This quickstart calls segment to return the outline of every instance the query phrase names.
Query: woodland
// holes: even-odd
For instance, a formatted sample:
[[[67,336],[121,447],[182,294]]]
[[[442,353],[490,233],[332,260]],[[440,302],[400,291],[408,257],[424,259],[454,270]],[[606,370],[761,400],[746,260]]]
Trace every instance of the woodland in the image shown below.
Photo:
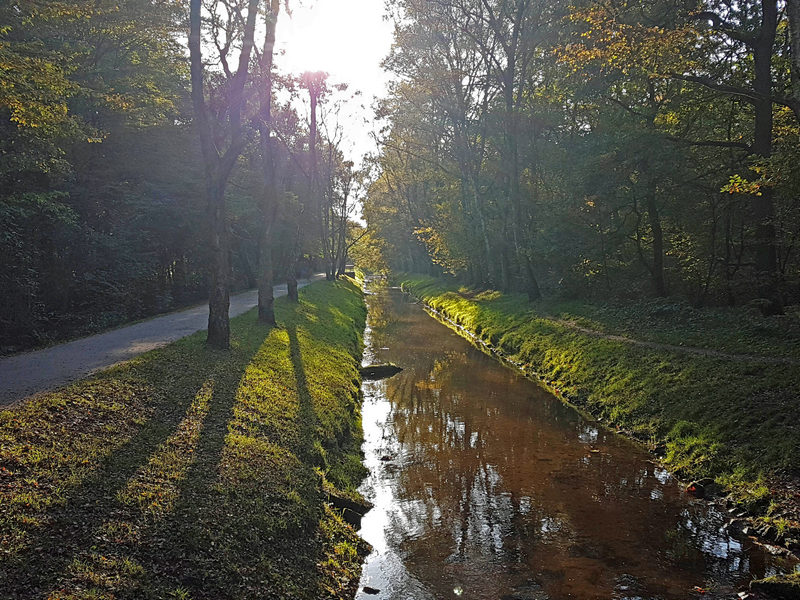
[[[467,284],[525,293],[531,301],[545,296],[621,302],[670,296],[693,307],[746,305],[765,314],[780,314],[800,300],[798,130],[800,111],[800,7],[796,1],[677,1],[398,0],[390,3],[398,24],[395,44],[384,65],[397,77],[378,114],[385,119],[381,153],[363,210],[369,233],[360,250],[366,262],[400,271],[455,276]]]
[[[351,91],[318,72],[289,77],[273,65],[276,26],[291,15],[291,4],[237,0],[198,0],[187,5],[161,0],[50,2],[20,0],[0,6],[0,262],[0,348],[12,352],[103,329],[210,297],[209,342],[224,348],[228,342],[226,306],[231,289],[260,287],[260,318],[271,322],[271,285],[319,269],[332,278],[342,271],[348,252],[366,269],[451,275],[469,284],[541,296],[623,301],[672,296],[693,306],[746,305],[766,315],[780,314],[800,300],[798,142],[800,106],[800,7],[796,1],[686,1],[390,0],[386,5],[396,36],[383,67],[394,76],[388,94],[375,106],[379,150],[356,167],[340,149],[344,126],[336,117]],[[355,199],[363,197],[362,221],[356,219]]]
[[[343,512],[369,509],[359,489],[366,473],[361,409],[371,397],[361,387],[367,318],[363,273],[385,274],[454,329],[611,431],[634,437],[686,485],[673,491],[719,500],[731,532],[774,544],[769,554],[784,558],[800,550],[797,404],[800,376],[800,0],[384,0],[395,38],[381,65],[391,78],[385,95],[370,108],[357,90],[321,71],[287,74],[277,67],[276,34],[302,0],[0,0],[0,355],[19,353],[208,301],[208,328],[128,361],[37,393],[0,412],[0,577],[9,598],[353,598],[368,549]],[[359,125],[348,111],[360,102],[377,150],[360,158],[348,155],[347,138]],[[257,288],[257,308],[230,321],[230,294]],[[393,321],[370,301],[370,316],[395,335],[417,335],[401,318]],[[447,361],[435,363],[410,390],[430,390]],[[795,563],[786,562],[789,584],[796,598],[800,582]],[[298,280],[320,272],[329,280],[298,289]],[[580,464],[607,456],[588,444]],[[274,285],[284,283],[288,297],[275,299]],[[376,464],[394,462],[381,445]]]
[[[343,269],[354,196],[363,175],[341,153],[342,127],[337,115],[349,93],[345,84],[328,83],[326,74],[278,75],[272,66],[276,24],[288,7],[274,2],[133,0],[120,3],[108,0],[51,1],[26,0],[0,3],[0,307],[0,353],[13,352],[104,329],[206,299],[211,289],[211,345],[228,345],[227,303],[230,289],[262,288],[261,319],[272,322],[272,281],[287,281],[320,269],[332,277]],[[305,114],[314,103],[313,119]]]

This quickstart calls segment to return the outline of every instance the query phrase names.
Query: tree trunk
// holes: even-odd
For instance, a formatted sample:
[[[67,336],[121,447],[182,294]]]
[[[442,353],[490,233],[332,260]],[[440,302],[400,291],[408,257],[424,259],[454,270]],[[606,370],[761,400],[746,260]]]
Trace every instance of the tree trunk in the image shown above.
[[[209,191],[209,219],[211,230],[211,256],[208,331],[207,342],[210,346],[221,349],[229,349],[230,341],[229,304],[229,275],[230,271],[229,254],[229,244],[225,209],[224,190],[217,186]]]
[[[268,241],[268,235],[263,238],[259,254],[259,274],[258,297],[258,321],[275,326],[276,322],[274,310],[273,274],[272,257],[272,250],[268,243],[262,243]]]
[[[514,248],[518,268],[524,280],[524,290],[531,302],[541,298],[540,290],[529,254],[522,244],[530,243],[529,239],[521,239],[524,235],[529,233],[527,225],[528,220],[522,211],[520,182],[519,155],[517,139],[518,131],[516,120],[517,111],[514,99],[514,77],[515,61],[510,59],[508,70],[504,83],[504,91],[506,115],[506,141],[508,154],[507,158],[509,171],[508,193],[513,212],[512,229]]]
[[[663,230],[658,209],[655,186],[648,192],[647,205],[648,219],[653,237],[653,244],[652,249],[653,253],[652,280],[655,294],[660,297],[665,297],[667,293],[666,283],[664,269],[664,241]]]
[[[768,158],[772,152],[773,104],[770,97],[772,85],[771,65],[778,18],[777,4],[775,0],[762,0],[762,21],[760,33],[753,46],[754,68],[754,90],[759,97],[754,103],[755,115],[753,151],[757,156]],[[769,304],[762,310],[767,314],[779,314],[783,312],[782,300],[780,296],[777,266],[776,236],[774,224],[775,211],[772,187],[764,186],[760,196],[752,195],[751,205],[755,224],[755,259],[759,296],[769,300]]]
[[[791,50],[791,73],[792,95],[794,103],[792,107],[797,119],[800,120],[800,0],[786,0],[786,7],[789,23],[790,42]]]
[[[287,295],[290,301],[295,302],[295,303],[299,301],[298,290],[298,285],[296,277],[296,260],[294,265],[292,264],[287,274]]]
[[[259,244],[258,293],[258,321],[275,326],[276,322],[274,311],[273,274],[272,251],[270,244],[270,236],[277,209],[277,196],[274,149],[274,144],[271,138],[272,126],[271,108],[272,94],[272,75],[275,32],[280,5],[279,0],[272,0],[266,19],[266,29],[261,68],[264,82],[260,90],[260,114],[259,133],[262,157],[263,181],[261,212],[262,221]]]
[[[206,183],[211,254],[211,263],[209,267],[209,318],[207,343],[214,348],[226,349],[230,346],[229,305],[229,243],[226,216],[225,189],[229,178],[245,143],[242,130],[241,116],[244,103],[244,88],[248,78],[250,58],[253,46],[256,17],[258,12],[259,0],[249,0],[243,33],[242,47],[236,72],[226,83],[225,89],[230,136],[228,148],[220,155],[205,100],[204,71],[202,52],[202,0],[190,0],[190,31],[189,35],[191,94],[195,120],[199,135]]]

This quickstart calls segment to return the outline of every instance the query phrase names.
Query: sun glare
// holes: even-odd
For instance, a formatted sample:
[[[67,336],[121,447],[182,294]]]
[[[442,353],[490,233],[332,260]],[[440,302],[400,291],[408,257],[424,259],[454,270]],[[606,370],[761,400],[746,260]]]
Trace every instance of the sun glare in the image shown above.
[[[327,71],[330,83],[346,83],[351,91],[361,91],[357,106],[351,107],[355,113],[367,111],[360,109],[361,103],[368,109],[373,97],[383,95],[389,78],[380,67],[381,61],[391,49],[393,26],[383,19],[383,0],[306,0],[302,3],[290,2],[291,16],[282,13],[277,27],[276,64],[281,71],[296,75],[306,71]],[[348,124],[351,129],[348,135],[357,151],[366,151],[369,144],[367,131],[353,120]]]
[[[386,77],[380,67],[380,62],[390,49],[392,38],[392,25],[383,20],[383,3],[379,0],[308,0],[301,5],[292,6],[291,18],[284,14],[279,22],[276,45],[279,52],[276,62],[282,70],[292,73],[300,73],[304,71],[327,71],[334,82],[347,82],[367,95],[380,94],[385,87]]]

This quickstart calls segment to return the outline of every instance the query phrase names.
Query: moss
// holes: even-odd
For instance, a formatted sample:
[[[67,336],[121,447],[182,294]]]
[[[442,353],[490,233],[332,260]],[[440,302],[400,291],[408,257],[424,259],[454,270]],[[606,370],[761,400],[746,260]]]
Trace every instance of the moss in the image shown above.
[[[793,327],[787,327],[786,340],[773,336],[777,324],[759,325],[768,332],[756,341],[757,326],[723,319],[725,315],[715,310],[708,315],[687,306],[666,312],[663,306],[635,306],[626,312],[620,307],[592,307],[581,303],[529,303],[522,295],[461,290],[440,280],[422,276],[399,276],[402,287],[494,347],[500,347],[506,358],[523,365],[576,406],[667,452],[664,462],[687,480],[715,476],[737,498],[751,506],[766,506],[764,500],[770,493],[766,483],[774,476],[797,476],[800,463],[800,431],[794,424],[800,406],[800,369],[781,364],[699,355],[656,346],[633,345],[623,340],[602,337],[574,329],[575,314],[583,319],[582,324],[599,331],[627,334],[629,328],[640,339],[673,343],[702,341],[705,348],[729,351],[771,349],[767,354],[794,353]],[[741,331],[744,346],[732,342]],[[676,317],[686,307],[691,317]]]
[[[360,291],[351,281],[332,283],[320,282],[302,289],[298,306],[279,298],[275,305],[280,327],[270,328],[256,323],[254,310],[232,320],[232,349],[225,353],[205,348],[202,332],[64,389],[37,397],[20,407],[0,413],[0,556],[0,578],[9,597],[90,598],[346,598],[354,593],[365,545],[324,501],[323,486],[337,486],[352,496],[364,471],[360,464],[360,397],[358,369],[366,311]]]
[[[796,572],[788,575],[782,575],[772,576],[764,579],[752,581],[750,585],[751,590],[765,593],[769,597],[778,600],[800,600],[800,572]]]

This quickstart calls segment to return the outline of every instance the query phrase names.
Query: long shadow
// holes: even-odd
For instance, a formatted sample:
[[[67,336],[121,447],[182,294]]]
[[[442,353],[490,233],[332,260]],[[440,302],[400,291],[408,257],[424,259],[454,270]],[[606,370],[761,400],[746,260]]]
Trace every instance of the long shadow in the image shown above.
[[[230,513],[227,499],[218,487],[220,471],[229,424],[233,418],[238,389],[246,370],[247,360],[243,369],[231,370],[216,374],[214,388],[200,437],[195,448],[194,458],[184,478],[178,486],[178,500],[173,510],[163,522],[158,523],[156,531],[150,532],[151,539],[140,547],[147,554],[136,557],[145,565],[148,572],[161,574],[159,581],[154,581],[156,597],[162,597],[178,587],[204,592],[201,597],[225,598],[231,594],[230,583],[225,581],[227,563],[215,558],[215,554],[223,551],[224,530],[238,519],[247,519],[248,515],[234,515]]]
[[[226,374],[225,381],[216,382],[194,461],[179,486],[179,500],[171,513],[153,533],[159,540],[141,545],[145,548],[158,547],[158,555],[136,557],[145,565],[146,572],[160,574],[149,591],[151,596],[162,597],[180,588],[199,598],[230,598],[247,585],[258,596],[269,574],[261,572],[265,556],[280,557],[279,563],[294,562],[293,572],[313,577],[315,563],[307,558],[315,553],[300,549],[309,544],[318,545],[314,536],[297,531],[297,535],[286,537],[282,527],[292,527],[265,519],[252,495],[260,495],[262,501],[270,502],[267,482],[252,489],[229,489],[219,482],[225,456],[228,425],[234,417],[236,391],[241,377],[238,373],[235,383],[231,374]],[[302,462],[309,465],[314,456],[314,430],[316,419],[301,352],[296,325],[287,326],[290,358],[294,373],[298,403],[297,426],[299,433],[297,446],[291,449]],[[315,481],[310,468],[303,467],[309,480]],[[314,520],[303,526],[313,526]]]
[[[184,395],[170,389],[168,375],[165,371],[166,380],[158,382],[157,395],[170,395],[156,407],[154,413],[132,438],[114,452],[100,468],[69,493],[66,501],[50,508],[37,517],[46,525],[30,533],[25,549],[4,559],[4,565],[0,565],[3,598],[27,599],[48,594],[65,574],[65,569],[82,551],[94,546],[98,530],[104,522],[129,512],[130,508],[123,505],[116,497],[130,479],[171,435],[184,416],[195,395],[204,383],[210,371],[222,371],[225,379],[240,378],[243,370],[219,369],[231,360],[227,354],[220,354],[219,358],[210,361],[208,370],[197,374],[179,388],[187,391]],[[233,401],[232,397],[221,401],[216,395],[216,386],[207,421],[220,412],[229,412]],[[212,435],[212,439],[201,440],[201,453],[218,453],[222,442]],[[181,364],[175,364],[174,369],[181,369]],[[192,373],[187,368],[183,374]]]
[[[314,449],[314,433],[316,421],[316,414],[314,410],[312,397],[309,388],[298,337],[296,325],[289,325],[286,329],[288,333],[290,356],[295,378],[299,404],[298,411],[298,430],[300,434],[299,443],[297,450],[298,456],[305,462],[315,464]]]

